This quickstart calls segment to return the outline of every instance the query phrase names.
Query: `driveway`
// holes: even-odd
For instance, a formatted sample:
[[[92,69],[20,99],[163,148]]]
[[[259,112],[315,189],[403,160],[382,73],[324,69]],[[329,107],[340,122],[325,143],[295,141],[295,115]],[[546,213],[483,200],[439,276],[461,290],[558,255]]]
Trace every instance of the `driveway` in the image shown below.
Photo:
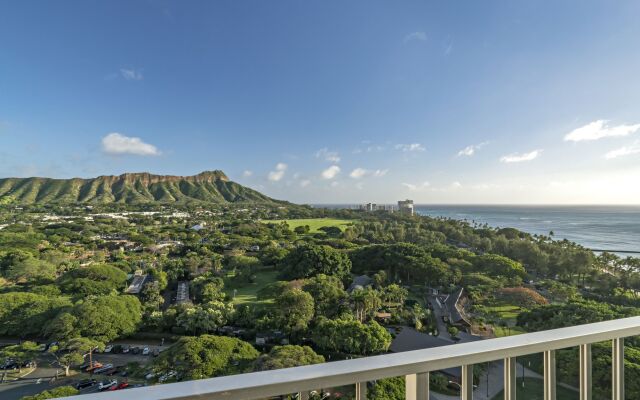
[[[438,299],[437,296],[432,295],[428,295],[427,299],[431,305],[434,315],[436,322],[438,333],[438,338],[451,342],[453,341],[447,330],[448,326],[443,320],[442,318],[445,314],[442,304]]]

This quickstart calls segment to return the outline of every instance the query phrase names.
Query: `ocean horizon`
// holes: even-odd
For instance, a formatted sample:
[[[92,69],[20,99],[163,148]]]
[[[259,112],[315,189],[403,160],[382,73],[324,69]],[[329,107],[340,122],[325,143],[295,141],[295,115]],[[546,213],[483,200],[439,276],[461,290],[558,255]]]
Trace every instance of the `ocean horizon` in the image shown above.
[[[640,205],[476,205],[417,204],[414,206],[416,214],[434,217],[449,218],[487,225],[497,228],[512,227],[528,233],[548,235],[552,231],[556,240],[567,239],[590,249],[598,251],[606,250],[623,257],[629,256],[640,257]],[[340,204],[322,205],[318,204],[314,207],[341,208],[354,208],[356,204]]]

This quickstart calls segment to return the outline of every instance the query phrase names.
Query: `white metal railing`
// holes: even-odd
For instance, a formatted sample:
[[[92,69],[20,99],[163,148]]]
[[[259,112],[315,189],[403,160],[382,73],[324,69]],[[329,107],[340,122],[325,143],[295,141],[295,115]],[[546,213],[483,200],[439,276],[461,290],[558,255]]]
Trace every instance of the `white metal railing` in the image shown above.
[[[503,359],[504,363],[504,400],[515,400],[516,376],[514,358],[535,353],[544,353],[544,400],[555,400],[556,377],[555,368],[555,350],[576,346],[580,347],[580,400],[592,400],[591,365],[591,344],[612,339],[612,400],[624,400],[624,338],[640,334],[640,317],[628,318],[488,340],[427,349],[291,368],[160,385],[110,392],[69,397],[64,399],[73,400],[93,399],[104,400],[213,400],[224,399],[245,400],[262,399],[283,394],[300,393],[303,400],[310,390],[355,384],[356,390],[356,400],[366,400],[366,382],[389,377],[406,376],[407,400],[427,400],[429,396],[429,372],[462,366],[461,400],[471,400],[473,396],[473,365]]]

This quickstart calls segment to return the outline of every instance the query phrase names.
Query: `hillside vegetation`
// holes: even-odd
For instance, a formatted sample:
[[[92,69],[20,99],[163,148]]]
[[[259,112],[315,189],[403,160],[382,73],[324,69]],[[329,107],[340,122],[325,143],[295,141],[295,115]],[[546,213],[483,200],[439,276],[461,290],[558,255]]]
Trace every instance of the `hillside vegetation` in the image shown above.
[[[231,181],[227,177],[222,171],[208,171],[192,176],[167,176],[144,173],[129,173],[117,176],[103,176],[87,179],[78,178],[66,179],[38,178],[10,178],[0,179],[0,204],[90,203],[106,204],[111,203],[136,204],[156,202],[167,203],[187,203],[196,202],[219,203],[280,203],[254,190]]]

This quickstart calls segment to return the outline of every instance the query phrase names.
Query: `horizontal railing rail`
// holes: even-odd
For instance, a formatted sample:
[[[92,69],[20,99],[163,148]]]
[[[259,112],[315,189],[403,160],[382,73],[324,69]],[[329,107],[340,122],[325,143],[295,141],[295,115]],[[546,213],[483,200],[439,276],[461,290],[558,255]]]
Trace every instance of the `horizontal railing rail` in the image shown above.
[[[291,368],[159,385],[104,393],[75,396],[65,399],[74,400],[94,399],[103,400],[227,400],[252,400],[299,392],[304,399],[310,390],[355,384],[357,400],[366,399],[366,382],[391,377],[406,376],[407,399],[429,399],[429,372],[455,367],[462,367],[461,399],[471,400],[473,396],[473,365],[504,359],[505,400],[515,400],[515,357],[538,353],[544,354],[544,386],[545,400],[555,400],[555,350],[578,346],[580,350],[580,400],[591,400],[591,344],[612,339],[612,400],[624,400],[624,337],[640,335],[640,316],[622,319],[602,322],[455,345]]]

